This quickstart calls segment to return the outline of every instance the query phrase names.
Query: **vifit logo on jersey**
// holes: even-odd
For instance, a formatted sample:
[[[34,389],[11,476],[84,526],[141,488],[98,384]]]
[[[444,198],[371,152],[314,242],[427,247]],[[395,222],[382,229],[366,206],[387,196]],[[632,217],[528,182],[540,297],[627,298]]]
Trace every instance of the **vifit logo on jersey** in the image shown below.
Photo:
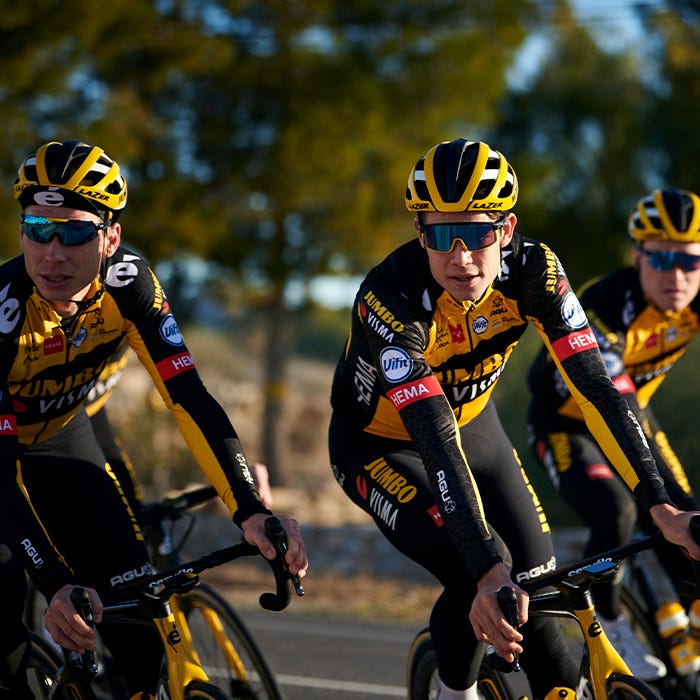
[[[562,317],[565,323],[570,327],[574,329],[582,328],[587,322],[587,317],[577,297],[573,292],[569,292],[564,299],[562,306]]]
[[[162,338],[168,343],[175,346],[183,345],[184,341],[177,323],[173,315],[169,313],[161,322],[159,330]]]
[[[393,383],[397,383],[402,381],[410,375],[413,368],[413,361],[410,357],[407,352],[400,348],[389,346],[381,351],[380,356],[380,366],[382,373],[389,382]]]

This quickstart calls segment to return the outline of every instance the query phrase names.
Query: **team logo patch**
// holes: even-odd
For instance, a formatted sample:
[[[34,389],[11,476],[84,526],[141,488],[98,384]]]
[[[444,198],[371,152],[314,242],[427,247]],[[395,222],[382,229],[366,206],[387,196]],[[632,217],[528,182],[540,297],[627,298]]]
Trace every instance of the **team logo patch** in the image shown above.
[[[488,321],[483,315],[479,315],[472,323],[472,327],[475,333],[479,335],[484,333],[488,327]]]
[[[175,318],[170,314],[164,318],[160,325],[160,336],[168,343],[175,346],[183,345],[183,339]]]
[[[62,352],[64,348],[63,336],[53,336],[45,339],[43,345],[43,349],[44,355],[49,355]]]
[[[413,368],[413,362],[407,352],[400,348],[389,346],[380,352],[380,365],[382,373],[389,382],[393,383],[397,383],[402,381],[410,375]]]
[[[46,190],[41,190],[34,193],[33,197],[35,204],[42,206],[54,206],[59,207],[64,205],[64,195],[56,188],[49,188]]]
[[[563,300],[562,309],[562,317],[565,323],[571,328],[576,329],[581,328],[586,325],[587,321],[586,315],[577,297],[573,292],[569,292]]]

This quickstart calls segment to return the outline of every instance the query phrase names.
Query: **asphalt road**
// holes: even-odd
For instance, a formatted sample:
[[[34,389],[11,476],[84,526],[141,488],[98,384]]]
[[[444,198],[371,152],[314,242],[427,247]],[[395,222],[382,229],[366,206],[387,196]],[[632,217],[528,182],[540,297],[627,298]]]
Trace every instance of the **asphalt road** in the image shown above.
[[[419,630],[419,626],[389,623],[244,611],[239,611],[276,676],[286,700],[379,700],[389,698],[406,698],[405,675],[406,661],[413,637]]]

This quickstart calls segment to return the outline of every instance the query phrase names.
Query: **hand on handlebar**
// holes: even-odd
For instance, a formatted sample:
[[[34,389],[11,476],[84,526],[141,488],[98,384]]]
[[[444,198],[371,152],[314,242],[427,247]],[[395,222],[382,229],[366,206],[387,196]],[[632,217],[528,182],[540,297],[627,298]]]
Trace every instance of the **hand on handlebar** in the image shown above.
[[[276,515],[286,533],[287,543],[287,550],[285,554],[285,563],[290,574],[305,577],[308,566],[308,560],[298,523],[295,519],[286,516]],[[273,560],[276,555],[276,549],[266,534],[265,521],[270,516],[265,514],[255,514],[242,523],[243,536],[247,542],[257,547],[266,559]]]
[[[657,504],[651,508],[649,512],[655,523],[662,533],[665,539],[684,548],[690,557],[695,560],[700,560],[700,541],[694,537],[690,527],[690,521],[695,517],[699,518],[693,522],[695,526],[700,520],[700,512],[694,511],[681,511],[669,504]]]
[[[53,596],[45,614],[45,626],[54,641],[63,648],[81,654],[95,649],[96,641],[96,631],[84,621],[76,609],[71,599],[71,592],[80,586],[65,585]],[[95,622],[101,622],[103,606],[95,589],[83,587],[89,596]]]
[[[516,658],[523,650],[521,643],[523,637],[516,627],[510,624],[505,618],[498,601],[498,591],[505,586],[514,589],[520,614],[519,621],[521,625],[527,620],[528,606],[528,595],[513,582],[507,569],[503,564],[497,564],[479,579],[477,586],[477,593],[470,610],[469,617],[477,639],[492,644],[497,653],[510,663],[514,662]]]

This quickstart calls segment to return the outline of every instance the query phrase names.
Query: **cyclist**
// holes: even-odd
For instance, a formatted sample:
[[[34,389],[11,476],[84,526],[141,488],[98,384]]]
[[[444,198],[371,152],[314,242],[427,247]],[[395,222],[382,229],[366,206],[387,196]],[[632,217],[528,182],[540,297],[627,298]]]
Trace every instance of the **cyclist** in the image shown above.
[[[700,551],[688,531],[689,513],[682,513],[671,503],[637,424],[611,383],[584,313],[555,254],[546,245],[516,233],[517,176],[503,155],[485,143],[460,139],[435,145],[418,161],[407,180],[406,207],[414,213],[417,238],[400,246],[366,275],[354,301],[350,333],[335,372],[331,398],[333,410],[329,431],[330,458],[336,479],[350,499],[367,512],[394,546],[433,574],[444,586],[429,619],[442,684],[437,698],[475,698],[479,655],[487,641],[509,661],[519,652],[537,698],[559,697],[560,688],[574,688],[577,670],[555,621],[533,618],[520,632],[507,624],[496,602],[496,591],[505,584],[516,588],[523,622],[527,619],[527,597],[518,585],[556,567],[550,531],[545,515],[499,420],[490,394],[529,321],[537,327],[597,437],[615,454],[617,468],[668,539],[687,547],[691,555],[700,559]],[[498,536],[511,552],[512,568],[508,570]]]
[[[131,511],[105,468],[105,458],[97,443],[84,407],[87,395],[113,355],[127,343],[145,366],[204,473],[216,488],[246,540],[259,547],[264,557],[274,557],[274,548],[265,535],[263,522],[270,512],[260,501],[238,437],[225,412],[203,386],[158,279],[138,255],[121,246],[120,216],[127,202],[127,185],[118,165],[101,148],[76,141],[46,143],[21,163],[13,192],[21,206],[20,235],[22,254],[0,265],[0,446],[0,528],[4,540],[50,603],[44,621],[55,642],[79,653],[95,646],[94,631],[79,618],[68,597],[78,583],[88,590],[100,622],[102,604],[96,590],[108,601],[114,585],[149,573],[147,551]],[[100,633],[126,678],[131,693],[154,691],[162,652],[154,629],[111,625]],[[308,562],[296,520],[280,515],[290,543],[286,559],[290,571],[304,575]]]
[[[629,218],[628,231],[633,243],[633,264],[586,283],[579,296],[611,377],[644,431],[673,502],[684,510],[698,510],[686,473],[651,410],[650,399],[700,329],[700,196],[678,188],[653,191],[638,201]],[[629,540],[637,522],[637,505],[628,486],[610,466],[610,462],[585,423],[583,415],[546,348],[542,349],[532,364],[528,379],[532,394],[528,422],[530,445],[557,490],[590,529],[585,552],[591,554],[621,545]],[[606,630],[613,637],[632,671],[642,678],[656,678],[660,662],[643,651],[621,614],[621,580],[595,588],[596,607]],[[676,547],[660,548],[658,554],[673,582],[692,577],[687,560]],[[694,650],[687,643],[674,648],[680,664],[698,666]],[[640,513],[640,526],[647,531],[653,526],[643,508]]]

